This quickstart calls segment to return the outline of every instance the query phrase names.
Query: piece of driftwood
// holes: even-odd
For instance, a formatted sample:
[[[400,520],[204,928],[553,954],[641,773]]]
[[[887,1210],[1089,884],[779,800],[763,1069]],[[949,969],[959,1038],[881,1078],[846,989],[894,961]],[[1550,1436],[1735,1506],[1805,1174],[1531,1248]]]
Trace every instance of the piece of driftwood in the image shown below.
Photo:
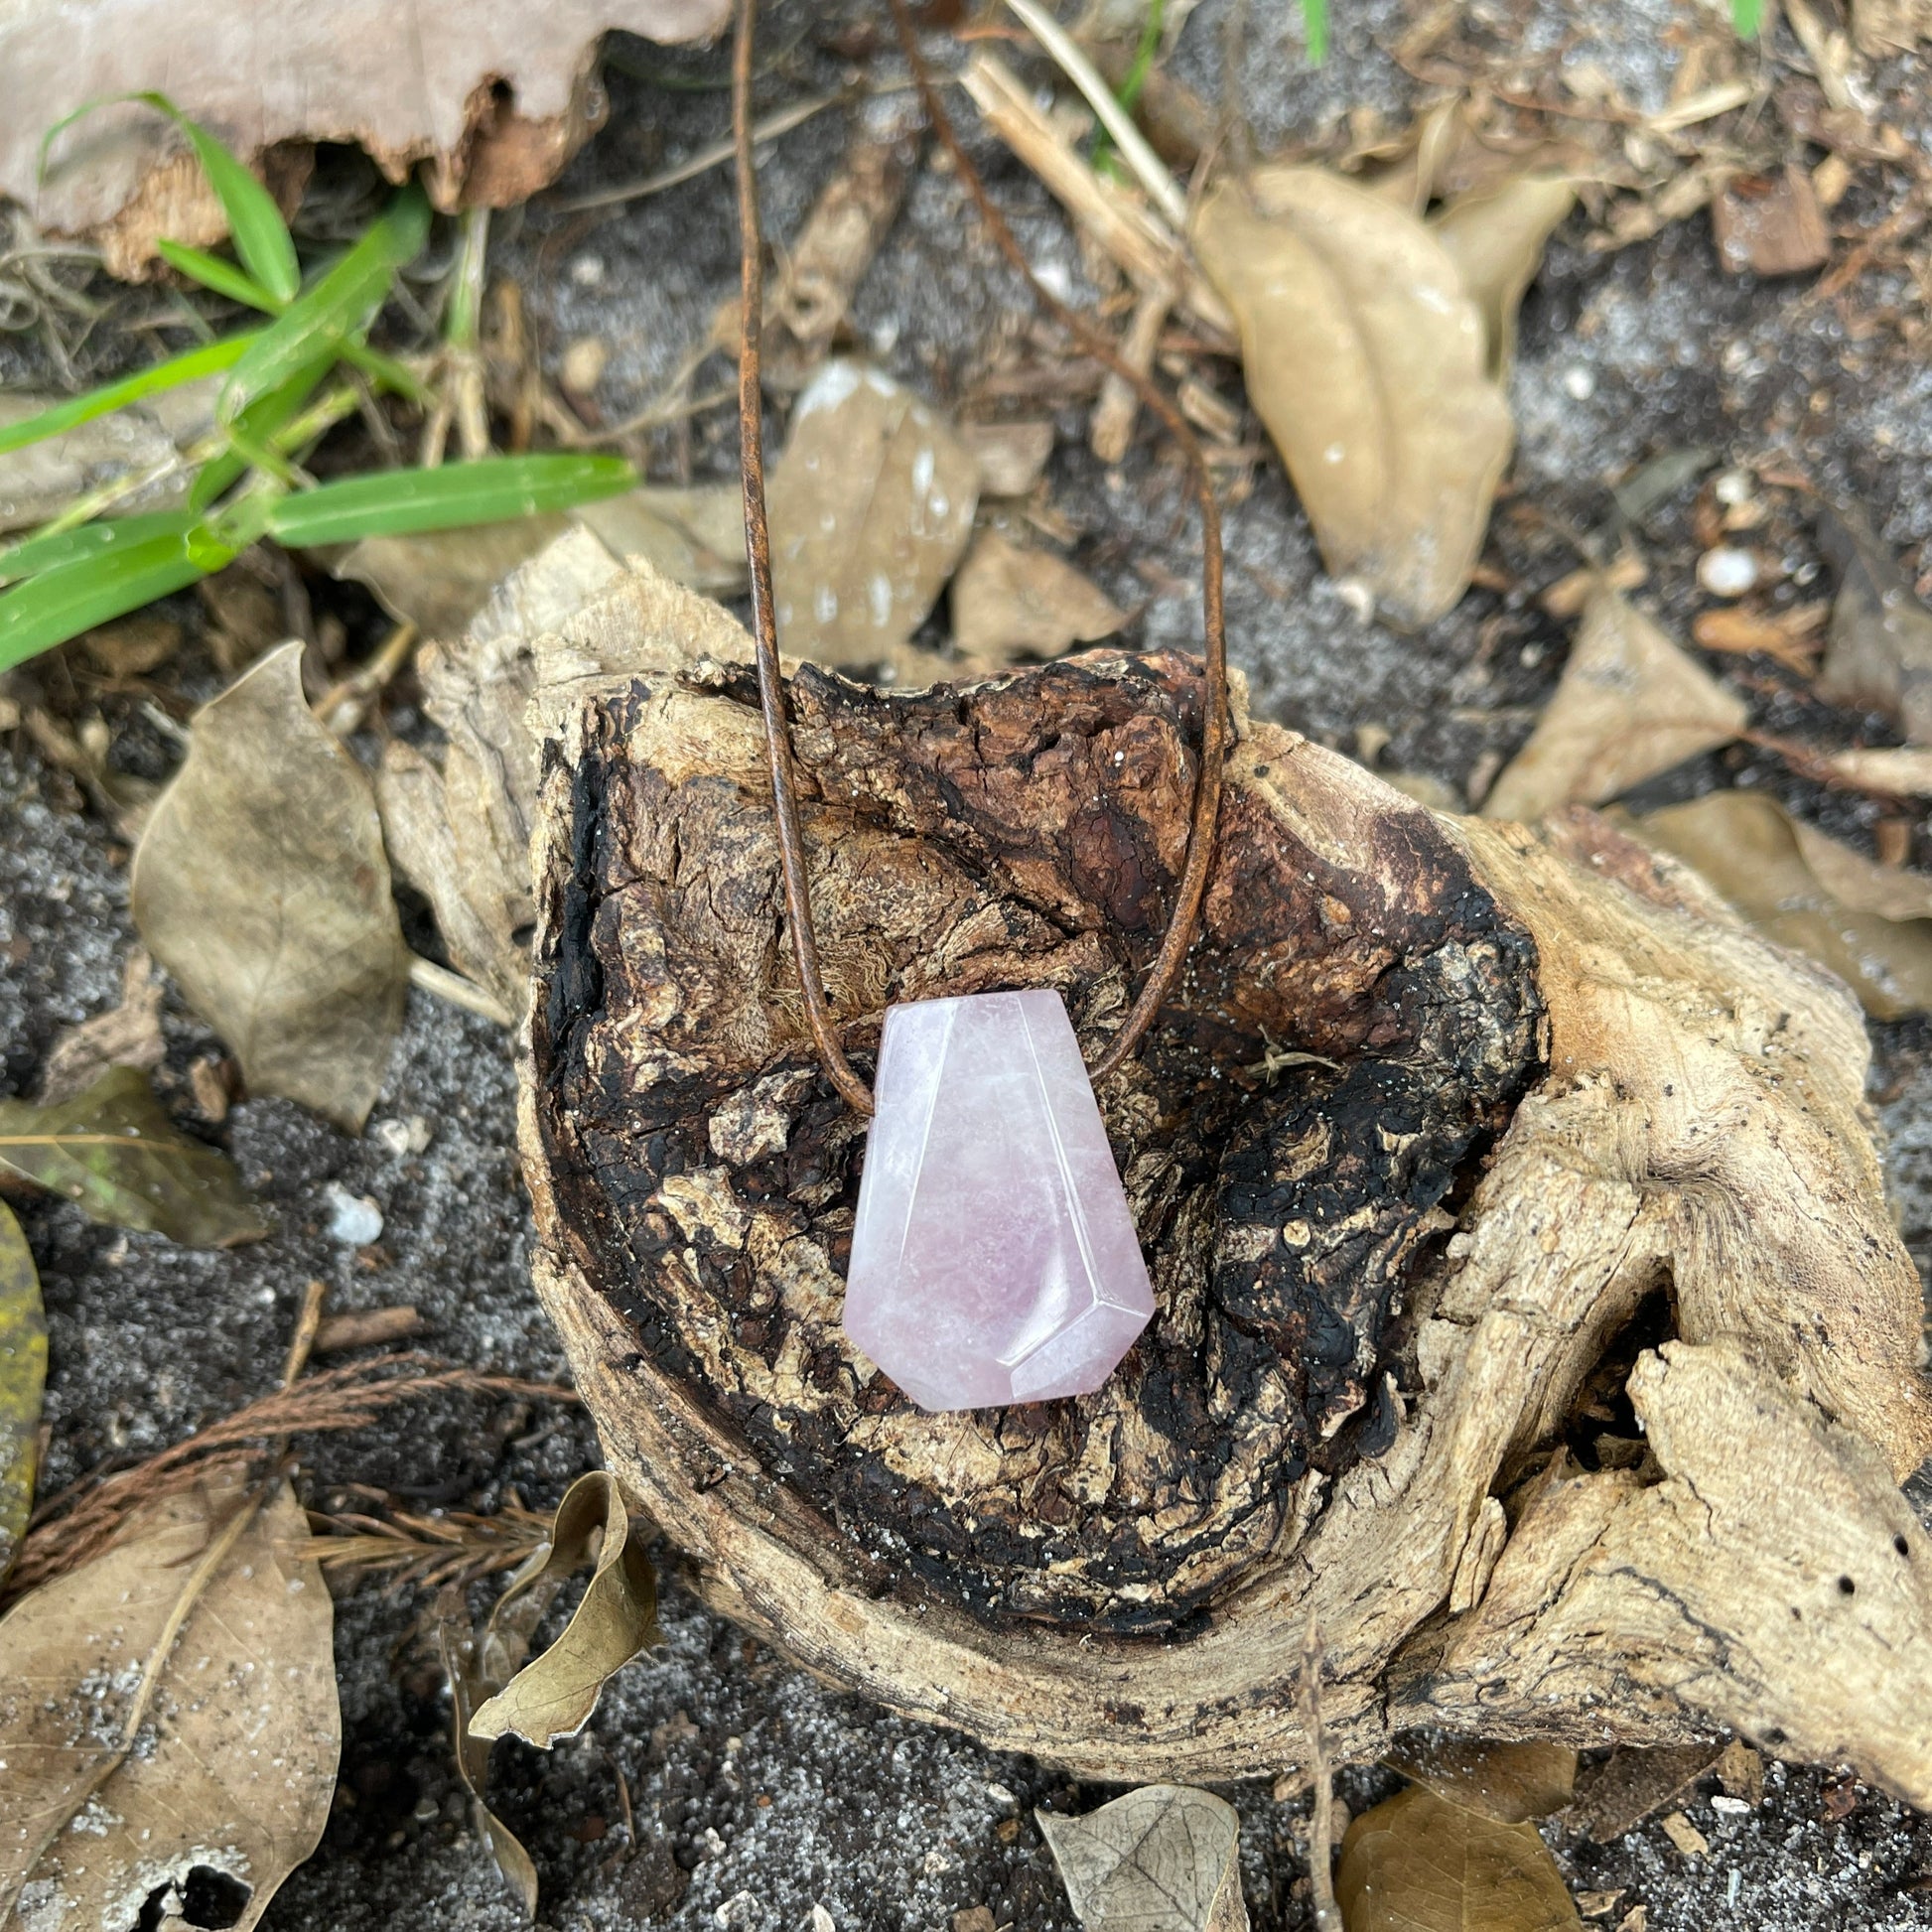
[[[1294,733],[1243,719],[1200,936],[1178,994],[1138,1059],[1099,1093],[1155,1279],[1158,1315],[1105,1390],[1081,1401],[928,1418],[849,1346],[838,1317],[865,1132],[817,1072],[797,1006],[746,638],[716,605],[634,570],[525,652],[541,760],[532,998],[520,1129],[539,1235],[536,1274],[615,1470],[687,1556],[706,1598],[827,1678],[906,1712],[1103,1778],[1211,1780],[1301,1765],[1298,1672],[1311,1612],[1326,1644],[1322,1722],[1340,1755],[1362,1758],[1414,1724],[1576,1742],[1683,1743],[1728,1725],[1783,1753],[1837,1759],[1923,1805],[1932,1788],[1932,1549],[1895,1485],[1932,1448],[1932,1410],[1918,1374],[1919,1284],[1887,1215],[1863,1083],[1867,1048],[1857,1009],[1835,979],[1753,936],[1695,878],[1580,812],[1539,829],[1439,817]],[[1114,1025],[1161,932],[1183,848],[1201,688],[1191,659],[1097,652],[961,688],[887,695],[805,668],[790,683],[818,935],[831,1002],[863,1063],[889,1001],[1030,984],[1060,988],[1087,1042]]]

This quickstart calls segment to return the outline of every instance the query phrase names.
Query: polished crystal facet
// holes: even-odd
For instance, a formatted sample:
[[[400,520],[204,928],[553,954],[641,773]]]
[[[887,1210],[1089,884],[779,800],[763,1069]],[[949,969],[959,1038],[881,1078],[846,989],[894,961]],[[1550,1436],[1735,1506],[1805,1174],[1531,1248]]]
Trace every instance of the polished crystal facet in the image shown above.
[[[843,1317],[850,1338],[924,1410],[960,1410],[1089,1393],[1104,1383],[1154,1311],[1151,1287],[1111,1149],[1063,1002],[1053,991],[1032,990],[897,1005],[886,1016]]]

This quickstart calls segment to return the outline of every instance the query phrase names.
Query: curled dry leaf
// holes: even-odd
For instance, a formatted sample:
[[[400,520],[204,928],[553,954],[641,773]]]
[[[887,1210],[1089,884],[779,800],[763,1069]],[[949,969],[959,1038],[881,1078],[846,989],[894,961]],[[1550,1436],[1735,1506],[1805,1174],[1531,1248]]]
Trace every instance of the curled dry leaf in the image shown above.
[[[1514,433],[1502,391],[1488,371],[1489,347],[1481,313],[1449,249],[1408,209],[1316,168],[1277,167],[1211,191],[1194,217],[1193,240],[1203,266],[1238,318],[1248,391],[1286,463],[1331,574],[1363,580],[1394,621],[1416,626],[1439,617],[1456,603],[1469,581]]]
[[[133,103],[90,114],[55,141],[44,180],[38,169],[40,142],[51,127],[85,104],[164,87],[180,109],[257,167],[294,143],[358,141],[392,180],[401,183],[420,162],[436,205],[513,206],[552,180],[605,111],[594,73],[599,38],[614,28],[668,42],[701,38],[724,24],[729,0],[562,0],[536,12],[514,0],[373,7],[360,0],[81,0],[77,6],[31,0],[0,15],[0,58],[14,102],[33,104],[0,126],[0,193],[25,204],[42,229],[97,236],[112,272],[125,276],[145,267],[158,236],[205,244],[226,232],[220,207],[172,124]],[[222,58],[187,62],[181,52],[189,44],[221,49]]]
[[[1055,1860],[1072,1904],[1086,1932],[1247,1932],[1249,1921],[1240,1885],[1238,1850],[1239,1819],[1232,1806],[1208,1792],[1188,1787],[1151,1784],[1080,1818],[1066,1818],[1040,1810],[1035,1816]]]
[[[581,1729],[593,1714],[606,1681],[659,1636],[655,1615],[655,1575],[641,1548],[630,1539],[627,1503],[616,1479],[598,1470],[577,1479],[558,1507],[549,1548],[541,1566],[515,1579],[496,1607],[500,1616],[531,1591],[551,1591],[588,1563],[593,1569],[583,1596],[564,1631],[551,1646],[516,1672],[471,1719],[470,1735],[487,1740],[512,1733],[543,1749]]]
[[[1655,774],[1734,738],[1749,717],[1746,705],[1704,671],[1651,621],[1608,588],[1599,588],[1585,608],[1581,628],[1556,692],[1528,742],[1498,778],[1483,806],[1485,816],[1528,820],[1568,803],[1600,803]]]
[[[302,690],[300,643],[281,645],[196,717],[188,759],[153,810],[133,863],[130,905],[141,936],[193,1005],[236,1053],[250,1088],[298,1100],[349,1131],[358,1131],[379,1089],[403,1011],[408,966],[374,800],[359,764],[309,712]]]
[[[1891,1019],[1932,1006],[1932,879],[1886,866],[1793,818],[1774,800],[1755,791],[1723,790],[1645,815],[1633,825],[1637,835],[1695,868],[1765,935],[1820,962],[1848,982],[1874,1018]]]
[[[1455,266],[1464,291],[1477,305],[1483,320],[1489,375],[1505,381],[1514,356],[1518,308],[1540,265],[1550,237],[1567,217],[1577,198],[1570,180],[1558,175],[1522,175],[1454,197],[1428,224]]]
[[[1570,1746],[1541,1741],[1503,1742],[1445,1739],[1407,1742],[1390,1753],[1385,1761],[1438,1796],[1510,1825],[1548,1817],[1570,1805],[1576,1792],[1577,1752]]]
[[[190,1882],[221,1899],[235,1932],[255,1926],[284,1877],[314,1850],[329,1816],[341,1740],[329,1591],[315,1563],[292,1553],[308,1534],[304,1513],[284,1480],[263,1504],[232,1485],[175,1495],[149,1509],[107,1553],[23,1596],[0,1622],[0,1916],[17,1911],[21,1924],[69,1927],[179,1921]]]
[[[0,1100],[0,1168],[76,1202],[90,1218],[110,1225],[161,1233],[188,1246],[221,1248],[263,1237],[269,1226],[243,1190],[231,1163],[217,1151],[179,1132],[141,1072],[122,1067],[110,1069],[78,1097],[50,1107]]]
[[[950,588],[954,647],[968,659],[983,664],[1008,665],[1021,655],[1056,656],[1076,641],[1091,641],[1114,633],[1126,621],[1125,615],[1083,572],[1047,552],[1015,544],[997,530],[987,529],[976,537]]]
[[[508,575],[576,526],[590,529],[619,560],[643,559],[670,578],[714,596],[737,595],[748,577],[737,483],[682,487],[649,485],[567,512],[543,513],[495,524],[416,535],[368,537],[351,546],[333,566],[335,576],[365,584],[393,618],[414,622],[425,638],[458,638]]]
[[[797,400],[785,449],[770,478],[769,506],[773,583],[779,642],[787,654],[829,665],[862,666],[894,658],[930,611],[971,537],[979,486],[979,466],[952,426],[896,381],[856,361],[840,359],[827,362]]]
[[[1046,420],[1024,421],[962,425],[959,434],[978,464],[981,494],[993,497],[1027,496],[1037,484],[1055,444],[1054,424]]]
[[[451,1695],[454,1753],[460,1780],[472,1802],[473,1819],[479,1835],[489,1849],[501,1876],[517,1896],[527,1917],[535,1918],[539,1889],[535,1865],[523,1844],[486,1803],[487,1768],[492,1740],[478,1737],[469,1729],[473,1714],[499,1686],[483,1675],[478,1638],[466,1630],[461,1587],[447,1588],[448,1613],[438,1620],[438,1637],[441,1659]]]
[[[39,1433],[47,1363],[46,1328],[38,1276],[31,1251],[11,1210],[0,1203],[0,1586],[4,1585],[31,1514],[38,1463]]]
[[[121,1005],[63,1033],[50,1050],[42,1076],[41,1105],[52,1106],[76,1097],[112,1067],[127,1067],[146,1072],[158,1065],[166,1052],[159,1022],[162,987],[145,950],[133,947],[124,966]]]
[[[1581,1932],[1582,1922],[1550,1853],[1532,1824],[1507,1823],[1439,1796],[1423,1786],[1413,1786],[1354,1820],[1344,1838],[1335,1886],[1349,1932]]]
[[[1843,508],[1825,513],[1819,522],[1822,546],[1841,571],[1840,588],[1833,606],[1826,656],[1816,685],[1820,695],[1830,701],[1883,711],[1913,744],[1932,744],[1932,613],[1918,599],[1895,561],[1854,512]]]

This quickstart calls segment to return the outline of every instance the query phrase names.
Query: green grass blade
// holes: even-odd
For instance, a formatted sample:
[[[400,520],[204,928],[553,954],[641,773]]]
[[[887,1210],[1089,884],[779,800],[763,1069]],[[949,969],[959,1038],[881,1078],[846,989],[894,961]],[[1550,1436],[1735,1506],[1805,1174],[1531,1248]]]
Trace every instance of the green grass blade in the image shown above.
[[[78,560],[98,558],[170,532],[184,534],[198,520],[194,511],[168,511],[101,519],[48,536],[30,537],[0,552],[0,581],[18,580]]]
[[[251,278],[278,304],[293,302],[300,287],[299,263],[293,239],[269,191],[220,140],[184,114],[163,94],[145,91],[135,97],[171,118],[187,135],[226,214],[235,251]]]
[[[158,239],[155,244],[157,252],[171,265],[202,285],[226,298],[271,315],[279,313],[283,305],[240,269],[205,251],[165,239]]]
[[[1762,0],[1732,0],[1732,7],[1735,32],[1740,38],[1749,39],[1757,37],[1761,29],[1763,11]]]
[[[251,403],[232,424],[240,439],[237,445],[206,464],[196,479],[189,495],[189,508],[199,512],[209,508],[250,467],[246,448],[270,442],[282,428],[298,414],[335,364],[336,350],[332,345],[293,375],[284,385]]]
[[[360,333],[386,300],[397,270],[418,255],[428,236],[430,205],[418,186],[406,187],[338,263],[293,302],[232,369],[218,409],[222,420],[233,421],[255,400],[281,387],[322,353],[339,354],[344,341]]]
[[[433,399],[429,390],[405,364],[350,338],[341,345],[341,355],[379,388],[403,396],[420,407],[427,407]]]
[[[566,508],[633,487],[636,473],[625,459],[608,456],[540,455],[484,459],[433,469],[392,471],[329,483],[278,500],[269,519],[269,533],[291,547],[352,541],[370,535],[407,534],[495,521]]]
[[[1325,62],[1328,49],[1329,27],[1327,0],[1302,0],[1308,54],[1311,65],[1318,67]],[[1757,4],[1757,0],[1734,0],[1734,5]]]
[[[235,553],[213,541],[198,522],[187,529],[158,534],[103,555],[83,556],[47,570],[0,595],[0,670],[6,670],[92,627],[137,609],[221,567]]]
[[[67,431],[165,390],[232,369],[258,340],[258,334],[246,333],[198,347],[12,424],[0,427],[0,455]]]

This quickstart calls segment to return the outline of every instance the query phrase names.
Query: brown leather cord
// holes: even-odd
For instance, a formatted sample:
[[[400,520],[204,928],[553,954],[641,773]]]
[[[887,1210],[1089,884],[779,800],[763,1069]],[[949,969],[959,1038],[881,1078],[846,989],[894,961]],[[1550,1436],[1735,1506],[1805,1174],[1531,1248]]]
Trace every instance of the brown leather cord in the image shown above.
[[[1188,845],[1173,912],[1153,966],[1122,1027],[1089,1071],[1097,1084],[1135,1053],[1177,980],[1196,931],[1212,857],[1229,734],[1222,545],[1218,505],[1201,446],[1178,409],[1151,378],[1126,362],[1104,333],[1042,286],[958,139],[920,52],[904,0],[889,0],[899,39],[926,115],[997,246],[1028,282],[1037,302],[1088,353],[1122,378],[1173,435],[1188,463],[1202,524],[1202,600],[1205,683],[1202,739]],[[734,68],[734,125],[741,223],[743,320],[740,361],[742,469],[758,668],[787,911],[810,1031],[827,1075],[856,1110],[871,1113],[873,1096],[844,1055],[823,990],[811,918],[775,631],[763,487],[759,365],[762,278],[750,101],[756,0],[739,0]]]

